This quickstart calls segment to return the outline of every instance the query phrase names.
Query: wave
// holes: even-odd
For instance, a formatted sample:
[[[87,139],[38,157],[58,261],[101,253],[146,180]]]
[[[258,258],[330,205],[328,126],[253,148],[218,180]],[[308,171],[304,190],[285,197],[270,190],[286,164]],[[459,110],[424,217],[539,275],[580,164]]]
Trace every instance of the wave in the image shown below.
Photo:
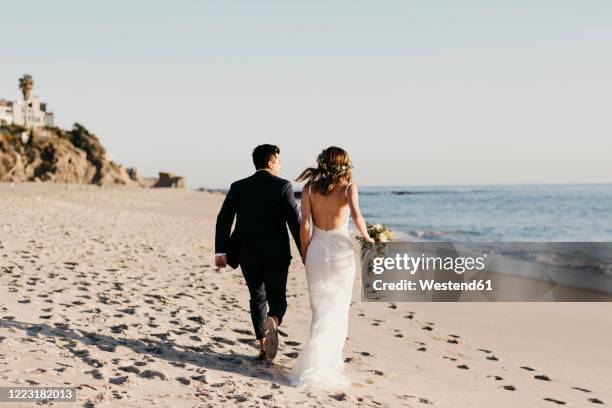
[[[483,189],[462,189],[432,190],[381,190],[373,191],[365,189],[360,189],[359,194],[361,196],[378,196],[391,194],[394,195],[426,195],[449,194],[479,193],[487,191]],[[301,191],[294,190],[294,194],[296,198],[301,198]]]
[[[372,196],[376,196],[392,194],[393,195],[426,195],[449,194],[479,193],[487,191],[483,189],[458,189],[436,190],[386,190],[370,191],[366,189],[359,190],[359,195]]]
[[[452,190],[392,190],[390,194],[399,195],[424,195],[445,194],[451,194],[472,193],[476,193],[483,192],[486,190],[478,189],[456,189]]]
[[[553,247],[545,251],[528,249],[502,252],[505,255],[513,258],[531,261],[550,267],[564,268],[597,274],[612,276],[612,265],[609,258],[599,250],[595,248],[590,248],[580,243],[574,243],[578,247],[583,246],[582,248],[572,251],[558,249]]]
[[[461,238],[461,236],[478,236],[482,234],[478,231],[464,230],[435,230],[427,229],[425,230],[413,230],[408,232],[408,235],[415,238],[426,240],[437,240],[454,241]]]
[[[471,248],[477,248],[481,252],[491,252],[512,259],[530,262],[547,268],[551,271],[562,269],[591,274],[612,277],[612,250],[608,242],[521,242],[491,243],[478,243]]]

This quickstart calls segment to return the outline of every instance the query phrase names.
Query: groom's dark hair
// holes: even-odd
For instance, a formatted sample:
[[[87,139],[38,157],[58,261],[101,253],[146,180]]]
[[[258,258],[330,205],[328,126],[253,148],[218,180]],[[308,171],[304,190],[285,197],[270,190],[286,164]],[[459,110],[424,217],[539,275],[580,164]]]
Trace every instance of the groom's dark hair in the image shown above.
[[[280,154],[280,150],[278,146],[269,144],[263,144],[257,146],[253,151],[252,155],[254,164],[257,169],[262,169],[266,168],[268,163],[272,157],[272,156]]]

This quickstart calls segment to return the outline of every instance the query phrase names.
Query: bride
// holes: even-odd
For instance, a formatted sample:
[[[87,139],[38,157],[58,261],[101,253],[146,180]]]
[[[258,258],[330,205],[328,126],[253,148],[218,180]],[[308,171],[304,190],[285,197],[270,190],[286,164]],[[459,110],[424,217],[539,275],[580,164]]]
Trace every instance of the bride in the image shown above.
[[[351,300],[355,269],[354,243],[348,232],[349,210],[359,235],[373,243],[367,232],[366,224],[359,210],[357,185],[353,184],[351,172],[352,166],[347,152],[340,148],[332,146],[326,149],[317,157],[317,168],[308,168],[298,177],[296,181],[306,181],[301,198],[302,223],[300,229],[302,261],[305,265],[312,315],[309,338],[289,374],[290,383],[295,386],[311,385],[326,388],[335,388],[349,385],[349,380],[342,374],[343,364],[342,351],[348,331],[348,313]]]

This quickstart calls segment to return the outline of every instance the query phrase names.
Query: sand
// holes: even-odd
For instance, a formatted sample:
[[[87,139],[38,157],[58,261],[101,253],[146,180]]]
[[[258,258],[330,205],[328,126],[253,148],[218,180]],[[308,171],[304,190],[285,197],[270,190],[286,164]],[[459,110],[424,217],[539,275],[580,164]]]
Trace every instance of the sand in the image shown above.
[[[296,256],[291,267],[288,286],[289,308],[282,329],[280,354],[273,365],[253,361],[256,351],[248,310],[248,292],[239,270],[213,268],[213,233],[216,214],[224,196],[218,194],[189,191],[30,183],[0,186],[0,386],[77,386],[77,406],[92,407],[294,406],[485,407],[589,407],[612,404],[612,303],[361,303],[357,279],[350,316],[349,337],[345,346],[346,372],[353,384],[344,390],[297,389],[288,385],[285,375],[307,337],[310,314],[303,267]]]

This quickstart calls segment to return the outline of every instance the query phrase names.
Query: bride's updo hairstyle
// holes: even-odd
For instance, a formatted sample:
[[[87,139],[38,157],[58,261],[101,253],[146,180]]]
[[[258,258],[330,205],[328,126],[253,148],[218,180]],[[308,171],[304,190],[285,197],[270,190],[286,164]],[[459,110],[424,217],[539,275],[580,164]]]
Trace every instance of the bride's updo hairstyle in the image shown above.
[[[347,152],[341,148],[335,146],[331,146],[322,151],[317,158],[317,168],[311,167],[303,171],[295,181],[306,181],[306,184],[311,186],[313,190],[323,195],[327,195],[336,185],[342,182],[352,182],[352,174],[351,170],[353,167]]]

